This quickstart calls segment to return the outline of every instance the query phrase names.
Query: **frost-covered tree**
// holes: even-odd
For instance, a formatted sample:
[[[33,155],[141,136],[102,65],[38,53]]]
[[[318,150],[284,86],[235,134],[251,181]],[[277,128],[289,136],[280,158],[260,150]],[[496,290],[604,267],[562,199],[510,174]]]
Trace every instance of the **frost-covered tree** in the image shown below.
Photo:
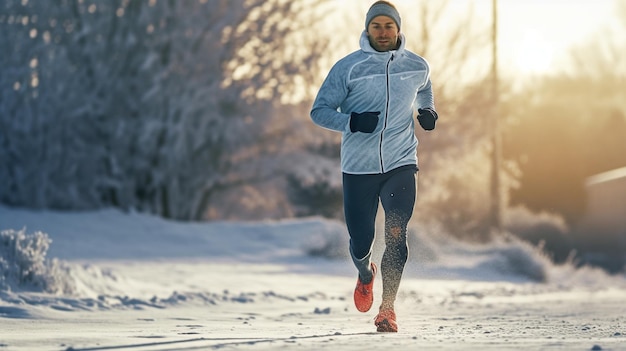
[[[150,212],[177,219],[200,219],[211,209],[225,207],[221,201],[236,189],[271,179],[281,167],[281,149],[290,144],[292,153],[306,142],[288,130],[300,126],[309,114],[296,118],[286,114],[303,109],[297,107],[307,93],[306,79],[315,73],[322,40],[304,36],[301,31],[316,20],[314,9],[324,6],[325,2],[304,0],[296,2],[279,0],[111,1],[67,0],[48,1],[7,0],[2,3],[0,18],[0,51],[0,152],[0,201],[13,205],[70,209],[84,209],[113,206]],[[306,48],[297,40],[308,40]]]

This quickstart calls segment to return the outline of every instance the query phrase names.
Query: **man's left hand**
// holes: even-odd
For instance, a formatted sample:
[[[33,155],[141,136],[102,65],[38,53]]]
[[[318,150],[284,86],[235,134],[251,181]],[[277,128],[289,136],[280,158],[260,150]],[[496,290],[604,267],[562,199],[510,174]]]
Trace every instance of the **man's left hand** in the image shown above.
[[[438,114],[434,109],[430,108],[425,108],[421,109],[418,109],[418,114],[417,119],[420,125],[424,130],[429,131],[433,130],[435,127],[436,121],[438,118]]]

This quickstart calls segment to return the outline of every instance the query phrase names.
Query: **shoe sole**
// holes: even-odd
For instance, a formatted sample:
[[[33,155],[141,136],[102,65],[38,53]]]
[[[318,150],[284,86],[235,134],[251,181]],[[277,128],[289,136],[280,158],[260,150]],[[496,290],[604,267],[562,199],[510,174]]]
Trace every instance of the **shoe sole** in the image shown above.
[[[387,319],[383,319],[377,326],[377,332],[397,332],[397,329],[392,326]]]

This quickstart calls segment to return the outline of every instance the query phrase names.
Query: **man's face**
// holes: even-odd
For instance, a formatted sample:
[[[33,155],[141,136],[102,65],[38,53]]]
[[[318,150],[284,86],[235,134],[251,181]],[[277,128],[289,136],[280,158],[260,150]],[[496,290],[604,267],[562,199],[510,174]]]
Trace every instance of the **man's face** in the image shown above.
[[[398,44],[399,30],[393,19],[389,17],[380,15],[374,18],[368,26],[367,31],[370,43],[373,48],[378,51],[383,52],[397,49]]]

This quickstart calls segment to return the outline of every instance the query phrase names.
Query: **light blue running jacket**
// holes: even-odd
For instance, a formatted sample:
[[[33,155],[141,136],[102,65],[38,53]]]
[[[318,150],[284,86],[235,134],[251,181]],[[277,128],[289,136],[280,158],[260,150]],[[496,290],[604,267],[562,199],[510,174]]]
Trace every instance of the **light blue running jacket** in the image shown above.
[[[343,58],[334,65],[323,83],[314,102],[310,115],[315,124],[328,129],[342,133],[341,158],[342,172],[350,174],[379,174],[388,172],[401,166],[417,164],[417,150],[418,140],[414,131],[415,121],[413,117],[417,108],[434,108],[434,100],[431,86],[429,65],[425,59],[405,49],[406,40],[402,32],[400,36],[401,44],[398,50],[379,52],[372,48],[365,30],[360,39],[360,49]],[[378,124],[373,133],[350,132],[350,113],[355,112],[359,113],[380,111]]]

